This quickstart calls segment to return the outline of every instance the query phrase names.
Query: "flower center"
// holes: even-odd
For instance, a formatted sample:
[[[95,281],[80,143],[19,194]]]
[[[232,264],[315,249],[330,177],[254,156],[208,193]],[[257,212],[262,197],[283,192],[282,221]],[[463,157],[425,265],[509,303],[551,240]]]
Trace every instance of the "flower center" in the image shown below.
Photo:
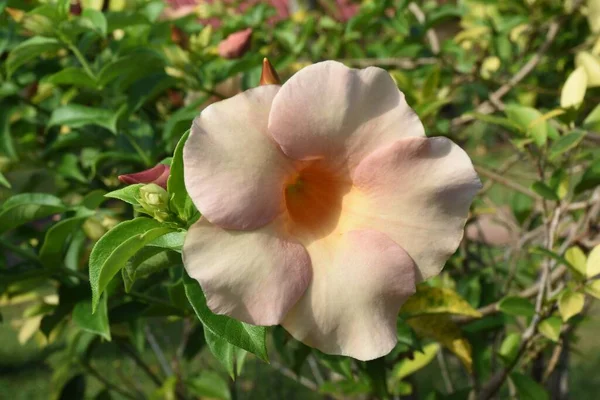
[[[326,236],[335,229],[339,221],[342,209],[342,202],[345,194],[349,192],[352,185],[349,180],[342,174],[333,172],[324,165],[322,161],[314,161],[302,167],[285,185],[285,199],[289,220],[288,229],[293,235],[313,240]]]

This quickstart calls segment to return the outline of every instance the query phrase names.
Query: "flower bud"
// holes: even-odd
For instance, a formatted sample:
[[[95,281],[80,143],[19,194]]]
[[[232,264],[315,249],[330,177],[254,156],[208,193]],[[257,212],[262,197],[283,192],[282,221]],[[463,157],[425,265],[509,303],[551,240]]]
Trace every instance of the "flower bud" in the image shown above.
[[[168,219],[169,215],[168,210],[168,200],[169,202],[168,194],[165,189],[155,184],[151,183],[140,188],[138,201],[145,212],[162,222]]]
[[[251,28],[247,28],[247,29],[230,34],[227,38],[220,42],[218,46],[218,52],[221,57],[228,59],[233,59],[241,57],[245,52],[249,49],[251,40],[252,30]]]
[[[263,60],[263,66],[261,75],[259,85],[266,85],[273,84],[280,85],[281,81],[276,71],[272,65],[266,57]]]
[[[170,167],[164,164],[159,164],[154,167],[137,173],[120,175],[118,178],[122,183],[129,184],[137,184],[141,183],[150,184],[155,184],[165,189],[167,186],[167,182],[169,175],[170,171]]]

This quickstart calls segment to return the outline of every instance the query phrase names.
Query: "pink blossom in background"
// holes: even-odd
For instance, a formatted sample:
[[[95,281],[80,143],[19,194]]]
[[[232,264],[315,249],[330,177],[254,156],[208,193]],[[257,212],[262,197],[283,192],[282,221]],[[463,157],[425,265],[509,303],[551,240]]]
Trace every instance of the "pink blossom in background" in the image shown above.
[[[129,184],[137,184],[141,183],[148,184],[153,183],[162,187],[166,189],[167,185],[167,181],[169,176],[170,171],[170,167],[164,164],[159,164],[154,167],[137,173],[120,175],[118,178],[122,183]]]
[[[339,19],[344,22],[346,22],[354,16],[358,11],[360,7],[359,5],[349,0],[336,0],[337,10],[339,14]]]
[[[170,5],[165,11],[165,16],[170,19],[176,19],[194,13],[199,4],[212,4],[214,0],[165,0]],[[357,13],[360,7],[359,3],[351,0],[335,0],[336,9],[334,17],[343,22],[347,21]],[[271,24],[289,18],[291,11],[291,6],[289,0],[269,0],[268,2],[276,11],[276,15],[269,20]],[[259,0],[249,0],[237,5],[235,11],[240,14],[244,13],[251,7],[262,2]],[[209,24],[216,28],[221,25],[221,21],[217,18],[202,19],[202,23]],[[234,0],[223,0],[224,4],[232,6],[236,3]]]
[[[229,59],[239,58],[249,49],[251,41],[252,29],[248,28],[231,34],[225,39],[219,43],[218,48],[219,55],[224,58]]]
[[[187,191],[203,217],[188,230],[182,254],[187,273],[201,284],[210,310],[256,325],[281,325],[295,338],[326,353],[350,356],[362,360],[374,359],[390,352],[396,344],[396,319],[402,303],[414,293],[416,284],[439,273],[462,239],[469,207],[481,184],[466,152],[445,137],[426,138],[422,124],[386,70],[372,67],[362,70],[350,69],[337,62],[329,61],[307,66],[282,85],[262,85],[208,106],[195,120],[184,148],[184,175]]]

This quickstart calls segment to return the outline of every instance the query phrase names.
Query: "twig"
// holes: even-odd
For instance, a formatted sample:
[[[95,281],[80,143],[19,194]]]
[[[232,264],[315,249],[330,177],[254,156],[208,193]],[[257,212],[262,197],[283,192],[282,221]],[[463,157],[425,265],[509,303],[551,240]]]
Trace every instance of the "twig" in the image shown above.
[[[489,100],[482,102],[475,110],[476,113],[487,114],[491,113],[496,109],[504,109],[500,99],[512,90],[515,86],[532,72],[542,59],[544,55],[555,39],[561,25],[564,20],[563,15],[550,23],[543,43],[534,55],[510,80],[495,91],[489,96]],[[476,119],[472,115],[462,115],[452,120],[451,125],[454,129],[466,124]],[[573,11],[582,4],[583,0],[576,0],[573,5]]]
[[[91,375],[99,381],[108,389],[118,393],[127,398],[131,400],[138,400],[138,398],[130,393],[126,391],[115,385],[109,381],[103,376],[93,367],[88,363],[82,363],[82,367]]]
[[[440,349],[437,353],[437,360],[440,367],[441,372],[445,387],[448,395],[452,394],[455,390],[451,380],[444,353],[444,349]]]
[[[531,298],[537,296],[540,290],[540,282],[537,283],[527,288],[515,295],[516,296],[524,298]],[[549,281],[553,284],[555,283],[563,277],[567,271],[567,266],[561,265],[553,271],[550,275]],[[498,302],[495,302],[480,308],[477,310],[482,316],[486,316],[494,314],[498,312]],[[478,318],[470,316],[457,316],[453,318],[454,322],[462,324],[470,322]]]
[[[475,166],[475,170],[481,175],[487,178],[495,181],[503,185],[534,199],[539,200],[543,199],[539,195],[527,188],[514,181],[511,180],[493,171],[487,169],[481,166]]]
[[[313,391],[318,391],[318,385],[314,382],[304,376],[298,375],[291,370],[276,361],[271,361],[269,364],[283,375],[295,381],[309,389]]]
[[[161,368],[166,376],[173,376],[173,371],[168,362],[165,356],[156,339],[152,333],[149,327],[146,325],[144,328],[144,332],[147,340],[155,355],[158,361]]]
[[[398,67],[404,69],[413,69],[425,65],[429,65],[436,64],[439,60],[433,57],[415,58],[399,57],[397,58],[370,58],[348,59],[340,59],[339,61],[347,65],[362,68],[364,68],[375,65],[385,67]]]
[[[319,369],[316,361],[314,356],[313,355],[309,355],[308,360],[309,365],[311,369],[313,375],[317,384],[320,386],[323,384],[324,380],[322,375]]]
[[[153,372],[145,362],[138,354],[128,343],[124,343],[120,341],[117,341],[118,346],[130,356],[135,362],[158,387],[162,387],[162,382],[158,376]]]

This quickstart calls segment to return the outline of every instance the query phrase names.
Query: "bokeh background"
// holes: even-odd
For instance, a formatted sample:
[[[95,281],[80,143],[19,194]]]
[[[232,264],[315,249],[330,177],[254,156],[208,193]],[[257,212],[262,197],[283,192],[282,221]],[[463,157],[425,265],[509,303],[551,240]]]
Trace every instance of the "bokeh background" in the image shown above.
[[[147,399],[206,398],[233,399],[306,399],[357,398],[466,399],[506,369],[500,388],[487,398],[594,400],[600,390],[600,310],[594,298],[600,297],[600,288],[579,268],[599,242],[600,100],[600,2],[595,0],[384,0],[273,0],[269,1],[199,0],[0,0],[0,387],[0,399]],[[238,349],[228,350],[238,377],[233,381],[222,359],[188,305],[182,287],[180,262],[139,277],[126,294],[120,274],[113,282],[104,321],[89,319],[85,310],[89,253],[94,243],[111,228],[134,215],[130,205],[101,196],[124,185],[116,177],[148,169],[170,158],[180,138],[205,106],[258,85],[264,57],[268,57],[283,81],[310,63],[333,58],[358,69],[373,65],[387,69],[424,123],[428,136],[445,135],[460,144],[470,155],[485,185],[474,204],[461,247],[449,261],[442,275],[427,284],[446,297],[421,298],[423,321],[403,312],[399,321],[399,347],[378,365],[322,355],[292,341],[280,327],[268,330],[269,364]],[[537,305],[535,289],[545,268],[553,268],[540,323],[533,338],[524,339]],[[13,209],[9,200],[22,193],[42,193],[53,197],[33,198]],[[564,290],[584,299],[581,306],[566,305]],[[54,230],[68,216],[70,225]]]

